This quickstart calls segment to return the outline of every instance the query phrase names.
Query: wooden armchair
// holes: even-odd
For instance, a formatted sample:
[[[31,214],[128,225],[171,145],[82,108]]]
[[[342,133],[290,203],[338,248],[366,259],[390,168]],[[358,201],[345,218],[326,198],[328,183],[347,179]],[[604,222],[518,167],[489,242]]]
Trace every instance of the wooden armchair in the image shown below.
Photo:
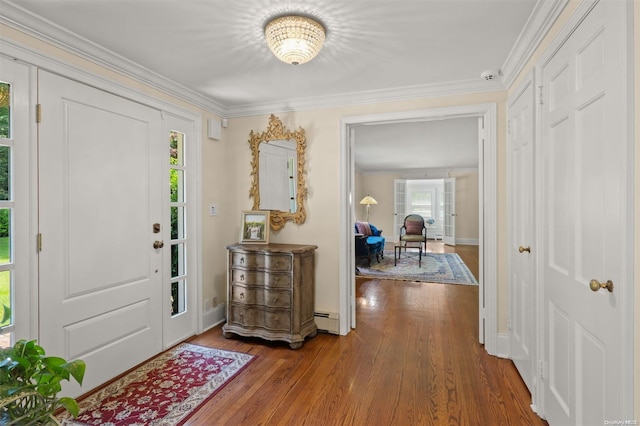
[[[427,232],[424,219],[421,215],[415,214],[410,214],[404,218],[404,224],[400,230],[400,245],[406,249],[408,244],[412,244],[414,247],[417,246],[422,254],[423,244],[425,253],[426,251]]]

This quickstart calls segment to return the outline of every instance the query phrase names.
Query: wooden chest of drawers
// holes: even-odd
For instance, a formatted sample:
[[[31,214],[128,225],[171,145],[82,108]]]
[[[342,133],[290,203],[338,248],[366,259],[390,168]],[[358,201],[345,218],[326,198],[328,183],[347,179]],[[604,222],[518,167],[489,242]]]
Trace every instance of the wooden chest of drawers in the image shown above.
[[[234,334],[288,342],[292,349],[299,349],[307,336],[312,337],[317,334],[317,327],[314,321],[315,295],[315,266],[314,253],[317,245],[271,244],[266,245],[248,244],[235,244],[227,247],[228,254],[227,301],[227,321],[223,328],[223,336],[230,337]]]

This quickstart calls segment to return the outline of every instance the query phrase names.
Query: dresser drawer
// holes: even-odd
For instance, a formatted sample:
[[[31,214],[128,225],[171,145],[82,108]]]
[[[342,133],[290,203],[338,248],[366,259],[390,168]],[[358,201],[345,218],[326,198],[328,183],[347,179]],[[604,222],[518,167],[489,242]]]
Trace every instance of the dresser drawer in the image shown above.
[[[266,271],[247,270],[242,268],[232,268],[230,271],[230,283],[239,283],[248,285],[270,287],[287,289],[291,288],[292,279],[290,274],[282,273],[273,273]]]
[[[232,303],[229,306],[229,317],[227,320],[228,324],[238,325],[250,328],[263,328],[272,331],[291,332],[291,312],[288,310],[266,310],[262,308],[238,305]]]
[[[250,269],[267,269],[273,271],[292,271],[292,257],[287,254],[273,254],[267,255],[256,253],[232,252],[231,255],[231,266],[234,267],[238,266]]]
[[[231,285],[231,301],[237,303],[246,304],[261,305],[278,308],[291,308],[291,295],[290,291],[256,287],[247,287],[239,285]]]

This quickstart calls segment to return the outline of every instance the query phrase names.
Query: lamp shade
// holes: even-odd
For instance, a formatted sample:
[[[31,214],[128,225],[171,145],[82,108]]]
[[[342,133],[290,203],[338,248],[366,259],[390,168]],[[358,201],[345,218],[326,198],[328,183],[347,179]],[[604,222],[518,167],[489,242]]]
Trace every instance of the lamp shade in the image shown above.
[[[283,16],[274,19],[267,24],[264,31],[267,45],[274,55],[279,59],[284,62],[295,65],[306,63],[312,59],[318,54],[324,43],[325,39],[325,29],[321,24],[314,20],[307,17],[299,16]]]
[[[376,200],[372,197],[370,195],[366,195],[360,202],[360,204],[367,205],[378,204]]]

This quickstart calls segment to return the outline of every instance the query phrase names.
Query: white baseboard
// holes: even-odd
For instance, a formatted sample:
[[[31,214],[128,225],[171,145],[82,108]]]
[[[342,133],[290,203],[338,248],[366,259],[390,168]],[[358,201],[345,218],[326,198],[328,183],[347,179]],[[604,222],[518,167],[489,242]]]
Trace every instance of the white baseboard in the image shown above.
[[[203,314],[203,332],[212,328],[220,324],[225,321],[226,317],[226,304],[221,304],[214,307]]]
[[[456,238],[455,242],[457,243],[455,244],[466,245],[473,245],[478,246],[479,244],[479,239],[467,238]]]

